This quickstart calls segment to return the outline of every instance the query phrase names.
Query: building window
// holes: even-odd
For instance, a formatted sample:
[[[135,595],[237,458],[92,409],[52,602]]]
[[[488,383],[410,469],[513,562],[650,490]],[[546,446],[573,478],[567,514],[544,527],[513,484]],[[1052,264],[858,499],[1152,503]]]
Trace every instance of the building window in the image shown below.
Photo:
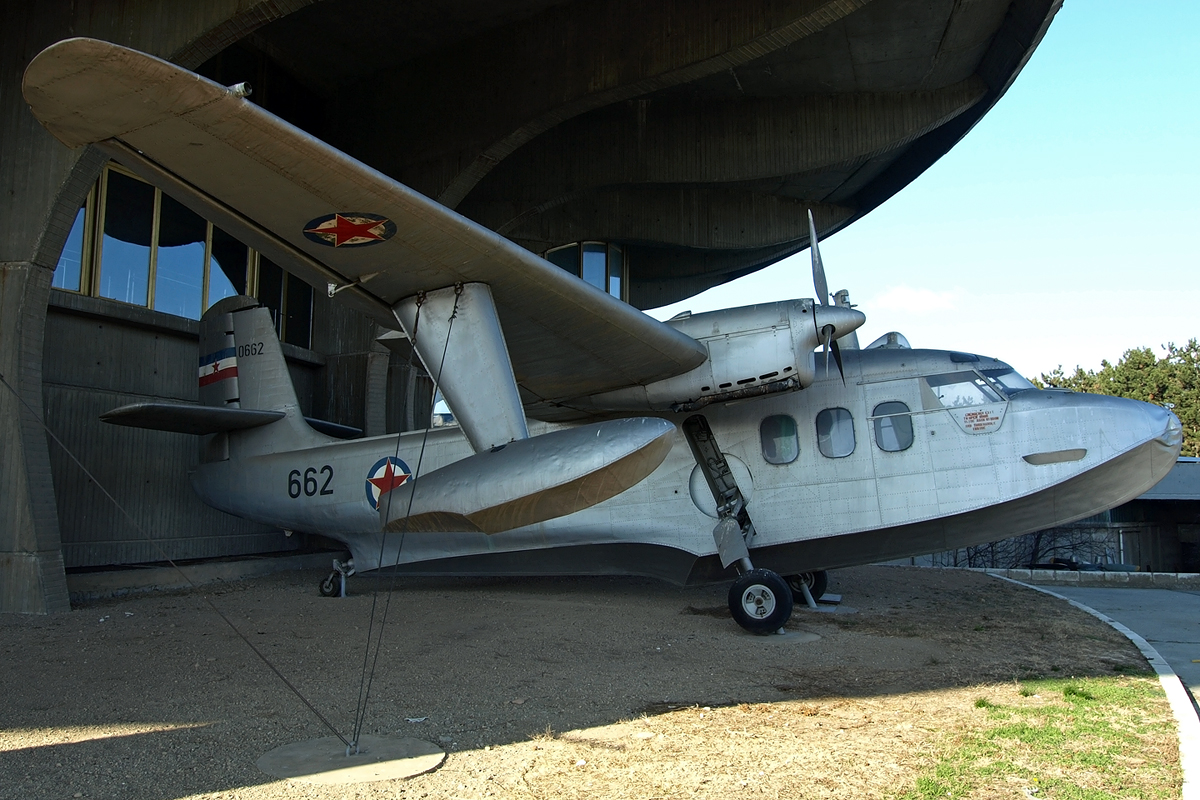
[[[904,402],[890,401],[877,405],[873,411],[873,423],[876,443],[880,450],[887,452],[899,452],[907,449],[913,444],[914,438],[912,421],[909,408]]]
[[[543,256],[550,262],[596,287],[622,300],[626,299],[627,271],[623,249],[620,245],[597,242],[582,242],[559,247],[546,252]]]
[[[787,464],[795,461],[799,453],[796,421],[791,416],[783,415],[773,415],[764,419],[760,426],[760,440],[764,459],[771,464]]]
[[[84,277],[84,265],[88,263],[90,254],[84,249],[92,243],[84,233],[93,227],[92,219],[95,190],[93,186],[77,213],[65,244],[52,280],[52,286],[69,291],[80,292]]]
[[[840,458],[849,456],[854,452],[856,442],[851,412],[843,408],[823,409],[817,416],[816,421],[818,447],[823,456],[830,458]]]
[[[313,289],[160,190],[115,165],[107,166],[79,209],[56,268],[52,284],[56,288],[151,308],[160,312],[198,320],[205,310],[223,298],[239,294],[251,294],[271,310],[282,341],[306,348],[311,344]]]

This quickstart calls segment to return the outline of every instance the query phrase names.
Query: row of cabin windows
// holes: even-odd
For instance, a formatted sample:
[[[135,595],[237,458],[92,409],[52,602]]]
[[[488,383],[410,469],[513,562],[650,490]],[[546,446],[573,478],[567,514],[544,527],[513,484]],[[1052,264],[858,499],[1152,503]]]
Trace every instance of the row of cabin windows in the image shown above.
[[[78,211],[56,269],[52,285],[60,289],[118,301],[196,320],[218,300],[238,294],[253,295],[270,311],[281,340],[307,349],[311,343],[313,292],[311,287],[158,189],[112,164],[105,168]]]
[[[876,445],[885,452],[899,452],[907,449],[913,444],[914,438],[910,409],[903,402],[891,401],[876,405],[872,415]],[[854,453],[856,442],[852,413],[846,409],[838,407],[821,410],[816,417],[817,446],[821,454],[828,458],[844,458]],[[773,415],[764,419],[760,426],[760,441],[764,459],[770,464],[787,464],[796,460],[800,451],[796,421],[789,415]]]

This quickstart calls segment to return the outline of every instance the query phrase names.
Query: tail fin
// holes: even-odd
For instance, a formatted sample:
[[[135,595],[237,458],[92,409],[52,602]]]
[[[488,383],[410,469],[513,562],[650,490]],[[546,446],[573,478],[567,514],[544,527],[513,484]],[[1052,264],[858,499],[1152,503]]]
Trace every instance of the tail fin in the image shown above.
[[[199,394],[202,405],[218,407],[233,407],[256,410],[278,410],[299,415],[299,404],[269,311],[251,297],[235,296],[220,300],[203,315],[200,325],[200,349]]]
[[[326,440],[314,431],[303,417],[277,334],[268,310],[249,297],[235,296],[220,300],[204,314],[200,323],[199,397],[203,406],[283,412],[284,418],[270,425],[230,433],[230,445],[245,455],[276,450],[279,436],[287,436],[290,448]]]

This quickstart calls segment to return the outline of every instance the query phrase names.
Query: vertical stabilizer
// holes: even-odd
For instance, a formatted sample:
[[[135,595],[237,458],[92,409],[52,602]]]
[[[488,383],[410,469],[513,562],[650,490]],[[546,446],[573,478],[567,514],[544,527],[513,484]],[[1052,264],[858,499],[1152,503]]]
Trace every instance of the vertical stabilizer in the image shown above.
[[[200,332],[199,394],[202,405],[249,410],[282,411],[285,415],[283,419],[262,427],[228,433],[228,449],[242,455],[274,451],[325,442],[328,438],[313,431],[302,415],[298,400],[269,310],[261,306],[251,297],[235,296],[222,300],[209,309],[201,319]],[[225,450],[225,442],[213,440],[210,444]]]

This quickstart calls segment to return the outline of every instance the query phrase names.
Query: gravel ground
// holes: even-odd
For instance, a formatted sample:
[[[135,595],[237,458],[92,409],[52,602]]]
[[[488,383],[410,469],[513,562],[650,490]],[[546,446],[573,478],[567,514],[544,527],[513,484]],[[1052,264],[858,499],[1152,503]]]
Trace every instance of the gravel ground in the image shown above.
[[[356,575],[346,600],[318,597],[319,572],[293,572],[215,587],[94,602],[61,616],[0,616],[5,694],[0,711],[0,798],[186,798],[672,796],[885,796],[911,787],[942,730],[969,723],[971,703],[981,686],[1000,687],[1026,676],[1106,674],[1147,665],[1133,646],[1108,627],[1055,599],[974,573],[867,566],[832,573],[830,589],[858,613],[819,614],[798,609],[788,628],[818,637],[745,635],[727,615],[724,586],[682,589],[640,579],[397,579],[362,732],[420,738],[443,745],[450,755],[440,770],[411,779],[331,788],[275,780],[255,769],[259,755],[278,746],[330,734],[208,605],[207,598],[346,736],[352,728],[375,589],[387,589],[389,578]],[[374,619],[381,618],[389,595],[380,591]]]

